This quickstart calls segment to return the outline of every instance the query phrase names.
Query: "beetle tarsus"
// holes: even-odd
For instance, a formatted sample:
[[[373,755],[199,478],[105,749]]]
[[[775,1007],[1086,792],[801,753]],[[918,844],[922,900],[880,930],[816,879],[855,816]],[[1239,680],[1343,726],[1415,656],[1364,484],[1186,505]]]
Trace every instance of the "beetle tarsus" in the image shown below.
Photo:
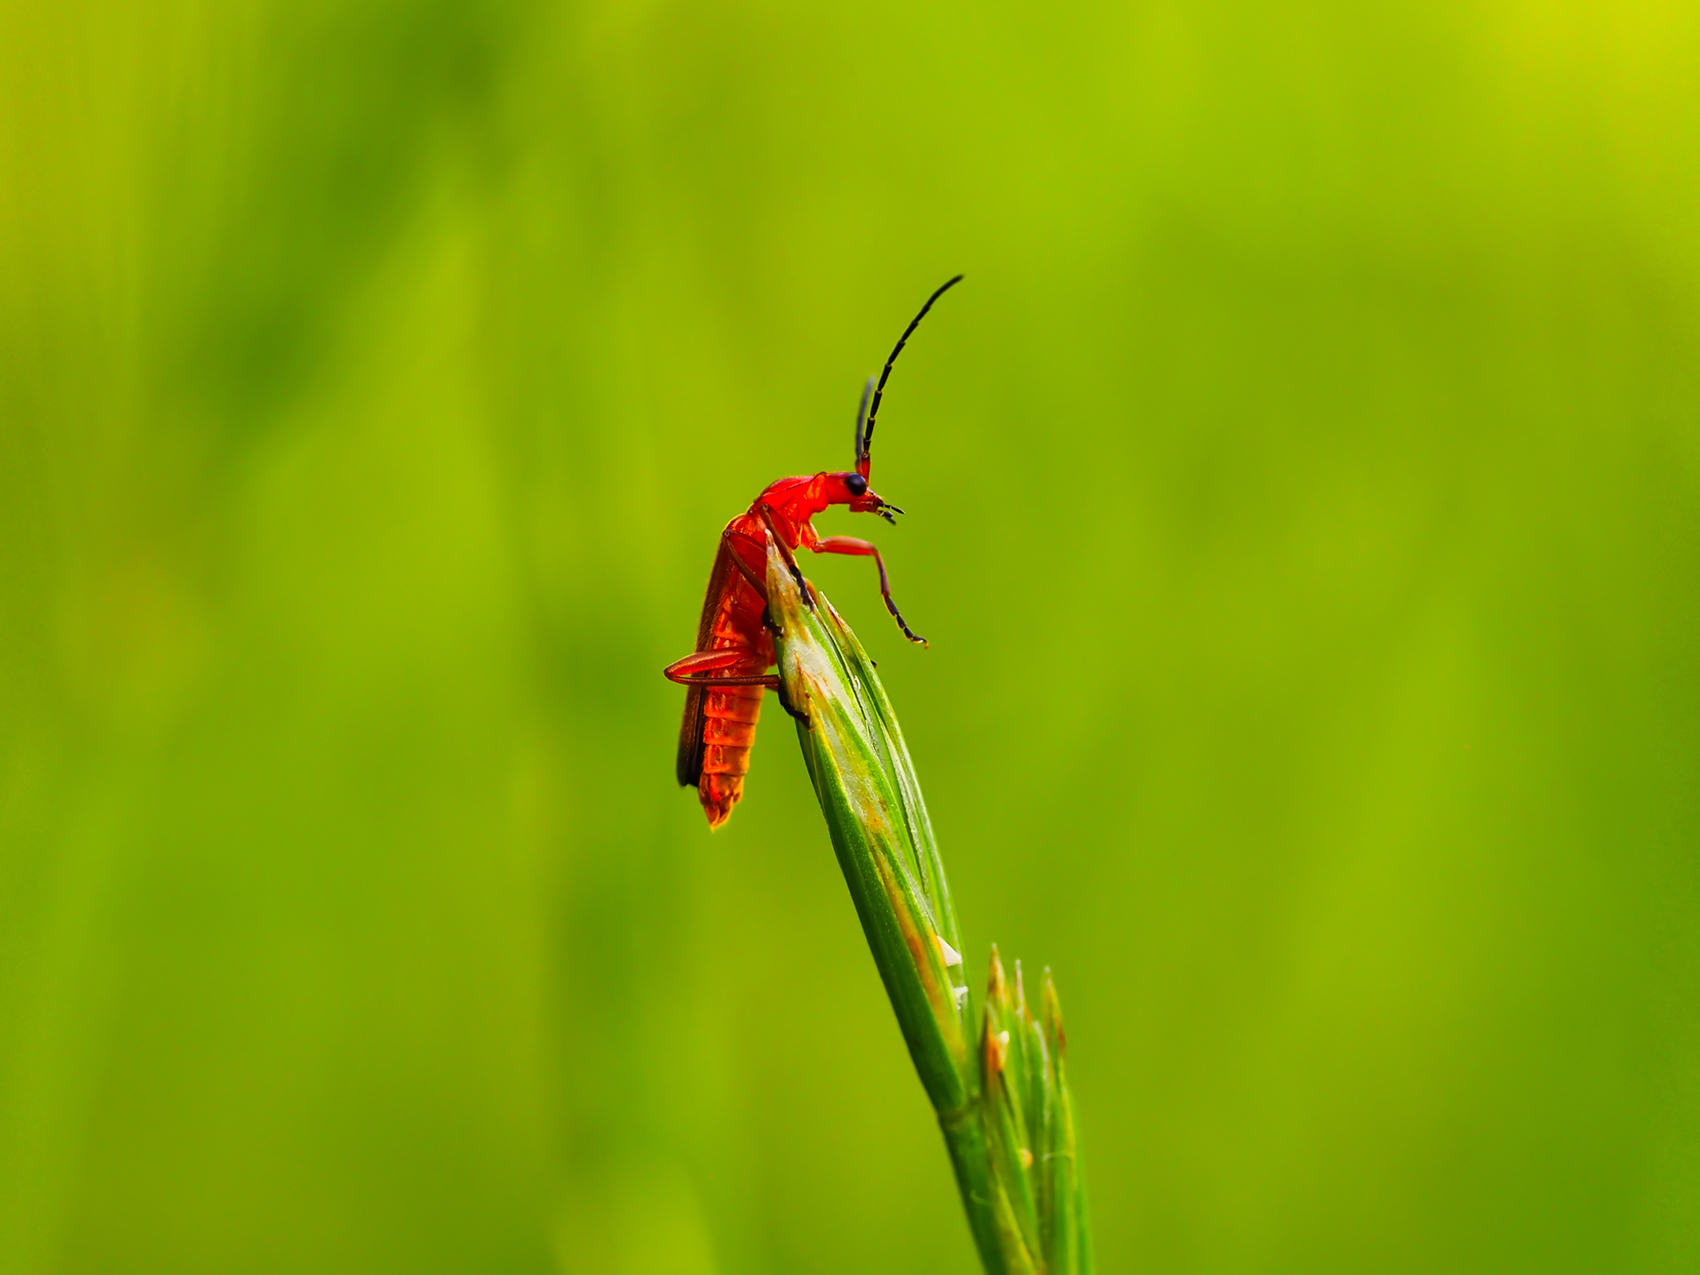
[[[791,701],[781,680],[776,688],[779,702],[788,715],[798,722],[806,729],[812,729],[810,716],[805,712],[795,707]]]
[[[887,595],[883,598],[888,610],[905,636],[912,642],[926,647],[930,645],[927,640],[912,631],[905,621],[892,599]]]

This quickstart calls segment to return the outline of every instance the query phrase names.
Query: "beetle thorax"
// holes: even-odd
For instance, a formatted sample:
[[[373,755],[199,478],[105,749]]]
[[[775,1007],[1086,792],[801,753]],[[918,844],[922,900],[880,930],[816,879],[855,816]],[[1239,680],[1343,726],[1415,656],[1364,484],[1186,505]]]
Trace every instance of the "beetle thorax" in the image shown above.
[[[774,511],[778,528],[786,540],[789,548],[796,549],[805,527],[811,524],[813,516],[824,511],[831,502],[827,491],[828,475],[824,472],[809,476],[798,476],[781,479],[769,485],[751,505],[751,514],[757,514],[764,503]]]

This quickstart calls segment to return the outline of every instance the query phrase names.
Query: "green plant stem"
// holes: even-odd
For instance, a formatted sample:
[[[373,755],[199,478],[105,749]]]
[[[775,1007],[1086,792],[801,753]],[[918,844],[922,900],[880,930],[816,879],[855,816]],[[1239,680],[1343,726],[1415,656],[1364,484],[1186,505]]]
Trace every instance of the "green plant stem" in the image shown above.
[[[1046,972],[1041,1018],[1035,1021],[1027,1006],[1018,963],[1012,988],[994,949],[985,1004],[977,1007],[965,977],[959,928],[933,830],[898,722],[865,650],[830,604],[770,543],[767,579],[782,689],[841,869],[918,1075],[938,1116],[976,1247],[989,1275],[1088,1275],[1092,1269],[1070,1096],[1063,1067],[1065,1046],[1054,986]]]

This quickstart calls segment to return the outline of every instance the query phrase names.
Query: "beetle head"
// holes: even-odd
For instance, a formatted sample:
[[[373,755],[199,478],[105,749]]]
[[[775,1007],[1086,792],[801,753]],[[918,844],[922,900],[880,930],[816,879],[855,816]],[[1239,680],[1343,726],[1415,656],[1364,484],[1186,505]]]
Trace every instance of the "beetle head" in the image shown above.
[[[829,504],[845,504],[853,512],[874,513],[884,518],[889,522],[894,521],[892,514],[904,512],[899,508],[888,503],[870,488],[866,475],[856,470],[825,474],[827,500]]]

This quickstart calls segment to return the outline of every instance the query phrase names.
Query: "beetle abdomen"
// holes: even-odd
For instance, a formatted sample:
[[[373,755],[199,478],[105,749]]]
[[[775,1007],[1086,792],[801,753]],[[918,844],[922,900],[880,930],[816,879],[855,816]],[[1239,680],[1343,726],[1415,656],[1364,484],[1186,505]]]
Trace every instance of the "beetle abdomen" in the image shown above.
[[[711,827],[723,824],[742,795],[744,778],[749,768],[749,755],[754,743],[764,689],[758,685],[710,689],[704,697],[703,759],[698,787],[700,801]]]

